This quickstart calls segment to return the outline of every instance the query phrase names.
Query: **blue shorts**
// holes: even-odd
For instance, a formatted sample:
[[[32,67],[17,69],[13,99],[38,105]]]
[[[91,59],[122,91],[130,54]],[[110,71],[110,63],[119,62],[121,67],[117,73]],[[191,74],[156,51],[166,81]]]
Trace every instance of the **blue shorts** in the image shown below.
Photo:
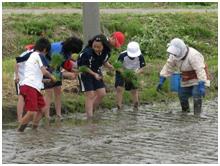
[[[136,90],[138,88],[134,86],[133,83],[125,81],[122,77],[121,74],[120,75],[117,71],[116,73],[115,80],[115,88],[119,87],[117,86],[124,87],[126,88],[124,89],[128,91],[132,90]]]
[[[79,79],[80,87],[82,92],[90,91],[94,91],[98,89],[105,88],[105,84],[104,84],[103,80],[96,80],[92,75],[88,74],[79,74],[78,79]]]

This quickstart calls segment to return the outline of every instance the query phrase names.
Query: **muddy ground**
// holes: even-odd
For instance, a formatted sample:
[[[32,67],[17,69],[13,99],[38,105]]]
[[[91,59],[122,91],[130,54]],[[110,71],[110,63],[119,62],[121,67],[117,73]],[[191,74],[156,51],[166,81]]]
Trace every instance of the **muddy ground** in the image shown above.
[[[101,163],[122,164],[120,163],[145,164],[149,163],[154,164],[218,164],[218,98],[205,102],[203,109],[205,115],[204,118],[195,118],[191,112],[187,115],[181,115],[178,103],[170,103],[166,105],[162,103],[158,105],[142,105],[138,111],[135,111],[131,108],[127,106],[120,112],[115,109],[109,110],[100,110],[96,113],[95,118],[92,122],[87,121],[84,114],[79,113],[70,115],[66,115],[66,119],[60,124],[53,122],[50,128],[45,128],[43,121],[37,132],[28,127],[24,133],[17,133],[15,125],[10,123],[3,126],[2,139],[2,159],[4,164],[14,163],[19,164],[23,163],[34,164],[63,164],[92,163],[96,164]]]

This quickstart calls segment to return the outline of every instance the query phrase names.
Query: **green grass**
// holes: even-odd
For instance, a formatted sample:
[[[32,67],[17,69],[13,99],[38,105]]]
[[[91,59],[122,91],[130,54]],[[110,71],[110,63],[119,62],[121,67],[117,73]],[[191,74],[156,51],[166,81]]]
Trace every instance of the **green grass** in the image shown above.
[[[99,2],[100,8],[217,8],[217,3],[211,2],[137,2],[139,3],[131,2],[101,2],[100,4]],[[31,2],[4,2],[3,5],[3,9],[6,8],[82,8],[82,4],[84,3],[78,2]]]
[[[9,58],[7,58],[7,60],[6,58],[2,64],[2,72],[4,73],[8,73],[6,74],[12,75],[14,72],[14,66],[16,62],[15,59]]]
[[[217,36],[218,28],[217,24],[218,20],[217,13],[207,13],[203,14],[199,13],[167,13],[165,14],[151,14],[145,15],[131,14],[101,15],[101,22],[102,32],[105,28],[110,32],[116,31],[116,30],[124,32],[126,36],[126,43],[122,50],[126,49],[126,45],[128,42],[134,40],[140,43],[143,55],[152,58],[166,58],[166,45],[172,38],[177,37],[183,38],[186,43],[202,52],[206,56],[217,56]],[[10,56],[14,57],[20,54],[23,50],[24,45],[35,42],[36,40],[42,33],[49,38],[51,42],[64,40],[65,38],[69,37],[69,34],[75,34],[81,37],[82,35],[82,16],[78,14],[70,14],[60,15],[47,14],[43,15],[11,15],[7,16],[3,15],[3,58]],[[117,52],[113,52],[113,54],[118,54]]]

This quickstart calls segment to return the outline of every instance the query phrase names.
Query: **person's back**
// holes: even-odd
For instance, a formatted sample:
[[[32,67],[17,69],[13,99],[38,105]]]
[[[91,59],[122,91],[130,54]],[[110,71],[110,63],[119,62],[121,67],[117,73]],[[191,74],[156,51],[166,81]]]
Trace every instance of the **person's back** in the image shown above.
[[[17,75],[18,73],[19,82],[18,82],[19,84],[23,81],[24,77],[25,64],[26,60],[19,60],[22,58],[28,56],[30,56],[31,53],[33,53],[33,50],[28,50],[26,51],[19,55],[20,56],[16,58],[16,63],[18,66]],[[15,75],[17,74],[15,73],[14,73]]]
[[[22,85],[27,85],[37,89],[39,92],[43,87],[43,82],[42,84],[43,75],[40,68],[44,65],[43,64],[41,60],[39,52],[36,52],[36,51],[32,53],[29,58],[25,63],[24,78],[24,79],[21,84]]]
[[[42,79],[43,79],[43,75],[47,75],[53,82],[55,80],[53,76],[47,71],[45,66],[44,65],[40,56],[40,55],[45,56],[50,50],[51,46],[49,40],[45,39],[46,38],[41,38],[36,42],[35,49],[34,47],[35,52],[32,53],[25,63],[24,75],[24,79],[21,83],[20,90],[20,96],[21,94],[24,99],[25,103],[25,108],[26,113],[22,119],[21,117],[20,124],[20,125],[18,129],[19,132],[23,132],[29,122],[29,121],[33,120],[33,128],[36,128],[42,116],[42,112],[44,105],[45,107],[45,102],[43,96],[40,92],[43,86]]]
[[[55,43],[51,43],[51,53],[61,53],[62,51],[62,42],[53,42]]]

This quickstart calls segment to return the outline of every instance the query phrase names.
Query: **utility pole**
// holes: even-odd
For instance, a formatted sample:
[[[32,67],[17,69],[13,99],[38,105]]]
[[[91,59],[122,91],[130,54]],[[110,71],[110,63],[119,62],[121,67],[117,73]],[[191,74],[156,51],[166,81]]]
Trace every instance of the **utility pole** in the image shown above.
[[[84,2],[83,5],[83,31],[84,45],[86,45],[89,39],[90,39],[94,36],[98,34],[100,34],[100,25],[99,10],[99,6],[98,2]]]

